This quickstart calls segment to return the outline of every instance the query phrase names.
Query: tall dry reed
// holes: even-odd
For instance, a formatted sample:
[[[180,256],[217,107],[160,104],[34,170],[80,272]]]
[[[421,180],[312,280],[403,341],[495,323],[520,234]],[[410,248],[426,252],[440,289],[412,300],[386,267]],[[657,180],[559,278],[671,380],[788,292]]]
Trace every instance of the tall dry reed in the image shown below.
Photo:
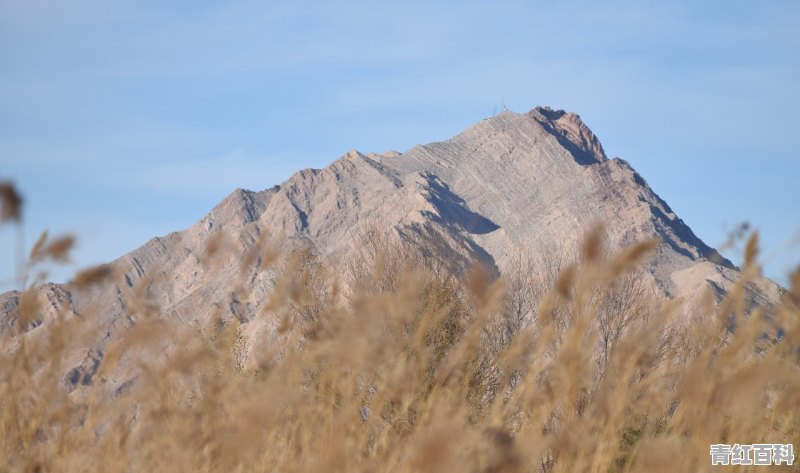
[[[136,382],[109,394],[90,385],[70,392],[64,386],[66,354],[86,341],[90,322],[54,316],[44,322],[34,288],[25,290],[0,344],[0,471],[378,472],[689,472],[710,470],[710,443],[791,443],[800,448],[800,375],[798,371],[800,271],[779,306],[748,308],[746,282],[758,275],[756,238],[752,237],[740,283],[718,305],[710,305],[691,327],[677,322],[677,308],[639,284],[636,272],[656,243],[649,241],[606,257],[597,231],[591,232],[578,259],[549,262],[549,269],[520,259],[502,279],[477,266],[460,273],[419,245],[392,242],[374,231],[362,247],[365,253],[343,270],[334,271],[311,250],[297,250],[283,258],[244,256],[243,263],[274,272],[272,294],[260,316],[276,321],[277,339],[263,344],[246,337],[243,324],[234,319],[223,324],[212,318],[201,332],[180,326],[142,293],[130,309],[138,318],[98,361],[97,380],[126,364],[139,373]],[[43,238],[32,258],[64,258],[72,240]],[[74,291],[103,283],[114,271],[102,266],[77,275]],[[167,343],[181,348],[159,359],[136,357]],[[213,240],[204,257],[214,258],[220,243]],[[797,467],[775,467],[769,471],[797,471]],[[4,219],[18,216],[4,207]]]

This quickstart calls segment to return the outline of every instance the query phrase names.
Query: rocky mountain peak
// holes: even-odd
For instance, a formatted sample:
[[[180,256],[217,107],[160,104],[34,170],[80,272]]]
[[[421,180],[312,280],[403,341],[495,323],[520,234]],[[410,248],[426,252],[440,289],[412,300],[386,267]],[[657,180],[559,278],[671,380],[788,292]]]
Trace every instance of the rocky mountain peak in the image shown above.
[[[189,326],[203,326],[221,313],[247,323],[269,301],[270,280],[254,274],[247,279],[249,299],[237,297],[242,274],[239,259],[267,236],[286,244],[285,248],[302,245],[338,265],[357,257],[364,231],[376,230],[400,236],[435,234],[440,237],[442,252],[463,268],[478,260],[500,275],[508,269],[517,255],[549,255],[577,245],[587,228],[600,221],[605,225],[608,244],[614,249],[657,237],[661,242],[643,277],[667,297],[690,300],[709,289],[718,295],[733,286],[739,271],[698,238],[625,160],[608,159],[599,140],[577,114],[538,106],[526,114],[505,112],[484,120],[448,140],[415,147],[402,153],[364,154],[353,149],[323,169],[300,170],[283,183],[258,191],[237,189],[191,228],[153,240],[112,263],[120,275],[85,294],[67,285],[42,287],[40,297],[51,305],[72,314],[95,312],[103,335],[89,348],[99,354],[130,321],[128,299],[146,282],[148,294],[164,311]],[[212,267],[203,262],[204,251],[219,233],[226,235],[231,256]],[[19,294],[0,295],[0,334],[12,325]],[[764,300],[775,300],[778,288],[767,280],[753,293]],[[77,357],[71,366],[92,366],[93,361]]]
[[[576,159],[583,164],[590,164],[596,162],[602,162],[608,159],[599,140],[577,114],[560,110],[554,110],[547,106],[537,106],[527,114],[556,136],[560,136],[565,139],[562,144],[576,154]]]

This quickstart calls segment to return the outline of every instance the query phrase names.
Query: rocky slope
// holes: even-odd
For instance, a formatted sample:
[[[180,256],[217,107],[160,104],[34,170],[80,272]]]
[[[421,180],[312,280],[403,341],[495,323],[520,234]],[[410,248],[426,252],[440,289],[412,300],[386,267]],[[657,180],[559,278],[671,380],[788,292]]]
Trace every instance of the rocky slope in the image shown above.
[[[267,273],[241,274],[240,262],[263,237],[310,246],[333,261],[352,259],[361,234],[368,229],[392,230],[402,238],[432,230],[443,236],[451,254],[465,264],[477,259],[501,274],[516,252],[543,253],[573,246],[593,223],[603,222],[610,246],[619,247],[658,236],[662,242],[647,269],[654,284],[668,297],[694,299],[707,288],[719,294],[731,286],[739,270],[701,241],[625,160],[607,157],[598,139],[576,114],[539,106],[525,115],[507,112],[488,118],[449,140],[416,147],[404,153],[364,154],[352,150],[323,169],[303,169],[281,184],[262,191],[236,190],[193,226],[185,230],[157,238],[113,262],[119,276],[87,291],[76,291],[69,285],[46,285],[38,289],[45,323],[61,309],[78,317],[90,313],[102,328],[87,347],[76,348],[67,385],[89,384],[105,348],[121,332],[136,324],[144,308],[132,305],[138,292],[161,307],[162,314],[190,327],[202,327],[215,316],[235,317],[247,325],[267,301],[271,282]],[[10,331],[21,294],[13,292],[0,297],[0,333]],[[202,256],[220,230],[229,237],[227,254],[210,266]],[[766,280],[754,290],[753,298],[777,300],[779,288]],[[249,330],[268,334],[271,322],[262,320]],[[124,374],[108,382],[117,389],[130,381]]]

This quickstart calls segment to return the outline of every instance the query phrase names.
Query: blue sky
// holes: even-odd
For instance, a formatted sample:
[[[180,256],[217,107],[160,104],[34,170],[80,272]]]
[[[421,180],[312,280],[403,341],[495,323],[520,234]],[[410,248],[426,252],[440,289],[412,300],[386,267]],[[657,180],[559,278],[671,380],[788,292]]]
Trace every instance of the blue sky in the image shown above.
[[[502,102],[518,113],[543,104],[578,112],[602,140],[608,155],[626,158],[707,244],[719,245],[733,226],[745,220],[761,230],[768,275],[781,281],[800,260],[800,216],[794,203],[800,170],[800,3],[795,1],[621,2],[353,2],[0,0],[0,178],[13,179],[26,196],[26,238],[31,242],[46,227],[53,233],[72,232],[81,238],[72,269],[113,259],[153,237],[190,226],[237,186],[260,190],[280,182],[302,167],[322,167],[350,149],[379,152],[447,138],[492,113]],[[0,228],[0,281],[13,277],[13,232]]]

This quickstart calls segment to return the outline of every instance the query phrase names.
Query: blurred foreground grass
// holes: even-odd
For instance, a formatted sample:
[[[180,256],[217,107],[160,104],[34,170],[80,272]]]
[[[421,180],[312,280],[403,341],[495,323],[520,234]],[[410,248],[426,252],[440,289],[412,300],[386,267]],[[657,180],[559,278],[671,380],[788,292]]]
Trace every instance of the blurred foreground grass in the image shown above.
[[[688,472],[712,470],[708,446],[719,443],[790,443],[800,448],[800,373],[797,366],[800,343],[800,271],[779,306],[748,310],[746,282],[758,275],[756,236],[751,237],[740,283],[719,303],[708,302],[688,323],[678,317],[680,306],[659,298],[642,283],[636,272],[655,244],[647,242],[607,257],[596,231],[588,236],[579,257],[537,264],[521,258],[509,273],[498,279],[478,266],[459,273],[437,255],[372,234],[364,241],[363,254],[344,268],[330,268],[310,250],[294,250],[261,269],[275,273],[273,294],[260,316],[275,320],[277,342],[253,345],[236,319],[223,324],[213,319],[201,334],[183,327],[151,304],[131,304],[139,320],[103,357],[96,377],[113,372],[123,357],[170,341],[181,348],[164,360],[141,363],[136,383],[109,396],[89,387],[69,392],[64,386],[64,354],[80,345],[92,321],[63,317],[23,333],[39,310],[32,287],[21,294],[16,316],[17,331],[6,332],[0,343],[0,472],[24,471],[429,472]],[[72,241],[43,239],[31,259],[60,259],[67,254]],[[113,270],[100,266],[77,275],[73,284],[75,291],[103,282]],[[212,240],[204,256],[212,261],[220,250]],[[19,214],[3,208],[4,221],[18,220]],[[774,466],[769,471],[797,471],[798,467]],[[246,256],[241,264],[256,264]]]

